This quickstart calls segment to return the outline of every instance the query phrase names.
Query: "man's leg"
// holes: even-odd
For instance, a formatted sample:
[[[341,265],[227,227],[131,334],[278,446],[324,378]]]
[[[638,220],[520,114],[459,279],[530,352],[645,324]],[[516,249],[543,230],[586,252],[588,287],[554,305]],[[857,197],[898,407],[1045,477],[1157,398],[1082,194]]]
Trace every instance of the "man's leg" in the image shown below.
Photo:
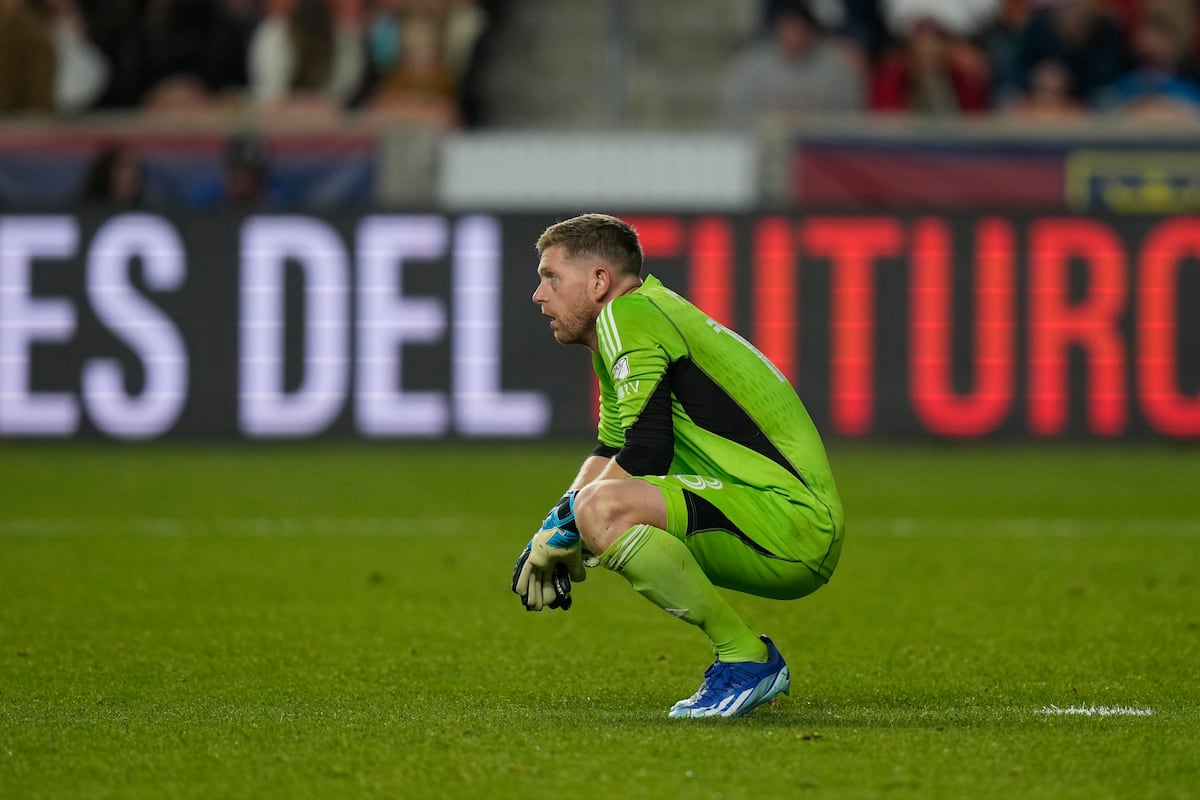
[[[692,522],[687,500],[676,482],[658,477],[597,482],[580,491],[576,503],[576,519],[582,538],[594,552],[601,552],[601,563],[624,576],[639,593],[664,610],[701,628],[713,643],[719,656],[706,672],[699,689],[692,696],[676,702],[668,712],[671,718],[740,716],[790,690],[790,673],[784,660],[769,638],[756,636],[722,596],[686,541]]]
[[[659,487],[646,482],[633,479],[598,482],[582,490],[576,500],[576,521],[585,544],[600,556],[601,564],[626,578],[634,589],[660,608],[700,628],[712,642],[722,662],[765,662],[769,656],[767,646],[732,608],[711,581],[684,542],[667,531],[667,506]]]
[[[644,524],[633,527],[600,556],[601,564],[626,578],[637,592],[670,614],[700,628],[712,642],[719,659],[726,662],[766,662],[768,655],[766,645],[732,608],[707,577],[685,544],[664,530]]]

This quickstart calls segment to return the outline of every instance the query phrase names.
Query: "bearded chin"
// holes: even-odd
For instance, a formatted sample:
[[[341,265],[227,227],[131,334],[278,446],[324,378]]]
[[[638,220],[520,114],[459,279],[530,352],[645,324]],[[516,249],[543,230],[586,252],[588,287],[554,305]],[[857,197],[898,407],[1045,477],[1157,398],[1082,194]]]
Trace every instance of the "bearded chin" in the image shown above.
[[[589,327],[582,318],[574,317],[559,317],[558,325],[554,333],[556,339],[561,345],[580,344],[586,344],[588,340],[588,332],[594,329],[594,323]]]
[[[563,330],[561,329],[555,332],[555,339],[563,346],[585,342],[577,332]]]

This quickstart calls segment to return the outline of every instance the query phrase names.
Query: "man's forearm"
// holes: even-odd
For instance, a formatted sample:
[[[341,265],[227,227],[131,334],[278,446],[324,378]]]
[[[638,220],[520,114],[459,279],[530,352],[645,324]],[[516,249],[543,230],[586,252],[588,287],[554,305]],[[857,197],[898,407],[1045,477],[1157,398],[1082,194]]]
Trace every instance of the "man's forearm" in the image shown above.
[[[630,477],[628,473],[611,457],[592,455],[584,461],[576,477],[572,483],[568,491],[578,490],[599,479],[613,479]]]

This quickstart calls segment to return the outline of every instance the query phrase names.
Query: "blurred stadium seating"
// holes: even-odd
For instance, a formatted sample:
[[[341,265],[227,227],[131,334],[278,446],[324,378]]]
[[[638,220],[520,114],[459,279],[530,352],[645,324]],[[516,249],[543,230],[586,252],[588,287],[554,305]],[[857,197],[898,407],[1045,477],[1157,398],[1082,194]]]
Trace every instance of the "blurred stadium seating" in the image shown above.
[[[165,209],[198,209],[217,206],[227,140],[247,132],[262,138],[267,169],[277,190],[262,203],[275,211],[484,206],[492,210],[558,206],[595,188],[597,200],[616,207],[692,208],[711,200],[713,209],[924,207],[1019,208],[1172,212],[1193,210],[1200,202],[1196,164],[1200,112],[1147,119],[1096,112],[1082,118],[1028,120],[996,105],[988,114],[930,118],[919,114],[776,114],[745,130],[724,127],[720,107],[723,82],[740,49],[763,36],[760,5],[736,0],[657,0],[653,3],[510,0],[477,7],[490,23],[477,40],[474,59],[461,76],[462,123],[447,127],[444,119],[375,108],[368,102],[373,78],[366,77],[359,101],[333,113],[313,113],[308,105],[263,109],[237,91],[222,90],[203,105],[171,109],[98,101],[92,111],[69,115],[8,111],[0,120],[0,207],[10,210],[64,209],[80,203],[89,168],[106,147],[128,147],[145,172],[144,205]],[[537,170],[538,153],[557,154]],[[990,42],[991,27],[974,38]]]

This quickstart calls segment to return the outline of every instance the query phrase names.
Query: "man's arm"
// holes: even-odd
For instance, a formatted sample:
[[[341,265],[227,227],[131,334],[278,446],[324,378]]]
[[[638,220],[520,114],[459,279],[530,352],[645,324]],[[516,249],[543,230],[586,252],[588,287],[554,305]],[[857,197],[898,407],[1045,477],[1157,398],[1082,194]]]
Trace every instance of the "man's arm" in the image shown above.
[[[599,445],[583,463],[567,492],[576,491],[598,480],[627,478],[634,475],[618,463],[618,456],[625,458],[627,462],[646,469],[638,474],[664,474],[673,459],[674,435],[671,413],[671,396],[668,381],[663,381],[646,403],[636,421],[625,433],[626,445],[621,448]]]
[[[584,564],[596,557],[589,553],[585,560],[574,523],[574,492],[603,477],[628,477],[627,473],[617,465],[613,456],[619,449],[599,444],[592,454],[586,458],[567,491],[551,511],[519,558],[513,571],[512,590],[521,597],[527,610],[538,611],[546,607],[567,610],[571,605],[571,582],[585,580]]]
[[[597,480],[615,478],[625,478],[631,476],[616,461],[612,456],[592,454],[584,461],[577,475],[567,491],[576,491]]]
[[[594,477],[583,485],[600,480],[617,479],[622,479],[631,477],[631,473],[622,468],[615,458],[605,458],[600,470]]]

